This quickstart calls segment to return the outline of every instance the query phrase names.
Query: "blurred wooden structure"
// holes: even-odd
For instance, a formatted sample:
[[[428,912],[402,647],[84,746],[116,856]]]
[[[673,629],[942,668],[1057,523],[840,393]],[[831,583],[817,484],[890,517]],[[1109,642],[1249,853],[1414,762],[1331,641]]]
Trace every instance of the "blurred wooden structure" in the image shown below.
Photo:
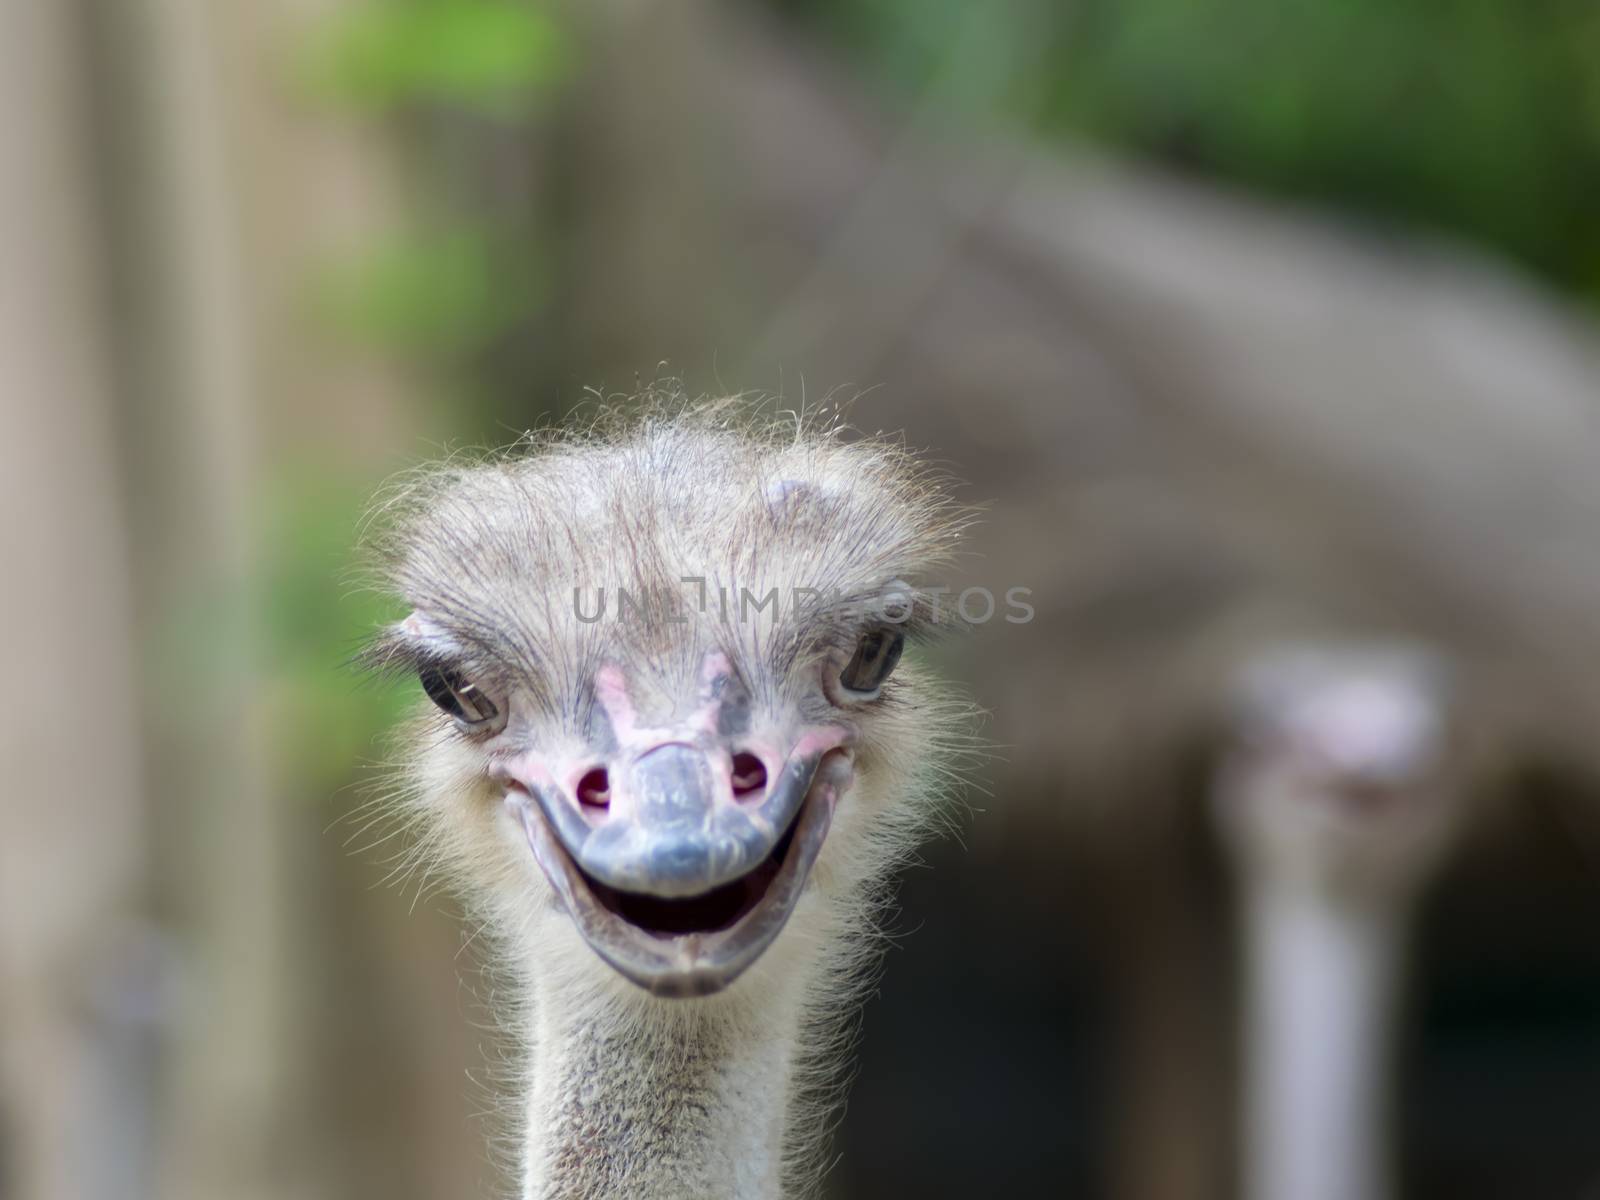
[[[150,1133],[139,1110],[121,1111],[119,1082],[146,1072],[151,1030],[140,1010],[141,956],[150,949],[127,906],[139,896],[148,857],[132,629],[131,547],[121,509],[110,339],[103,307],[104,264],[97,259],[84,77],[69,15],[61,6],[41,1],[13,6],[0,47],[0,259],[0,360],[6,364],[5,436],[0,439],[0,491],[6,583],[0,598],[13,700],[4,729],[5,797],[0,803],[0,1193],[36,1200],[68,1200],[115,1191],[123,1178],[141,1195],[139,1151]]]

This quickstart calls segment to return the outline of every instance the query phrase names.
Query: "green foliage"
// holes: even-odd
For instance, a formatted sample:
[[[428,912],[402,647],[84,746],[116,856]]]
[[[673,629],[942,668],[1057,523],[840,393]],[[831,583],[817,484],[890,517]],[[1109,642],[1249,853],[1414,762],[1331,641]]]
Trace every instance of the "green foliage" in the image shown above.
[[[415,699],[415,689],[403,682],[366,677],[351,661],[365,640],[381,624],[402,615],[362,579],[353,547],[363,510],[375,485],[340,471],[305,466],[276,480],[266,493],[262,513],[268,558],[261,565],[266,597],[263,676],[270,699],[268,710],[280,761],[290,765],[307,795],[323,796],[350,778],[352,767],[374,762],[382,753],[381,734],[392,726]]]
[[[437,102],[494,115],[513,115],[528,110],[542,91],[566,73],[569,47],[563,30],[549,14],[532,4],[514,0],[372,0],[331,24],[306,61],[308,79],[318,91],[363,108],[384,109],[419,101]]]
[[[521,238],[500,238],[463,225],[433,233],[401,237],[370,247],[354,258],[324,268],[317,286],[316,308],[325,325],[351,340],[434,354],[470,349],[510,327],[543,302],[547,286],[537,249]]]
[[[1124,0],[1010,0],[977,7],[940,0],[775,0],[823,24],[899,86],[965,105],[975,102],[1049,132],[1085,136],[1213,175],[1359,213],[1462,234],[1496,245],[1562,283],[1600,299],[1600,10],[1591,0]]]
[[[318,268],[312,281],[314,313],[328,330],[345,339],[425,358],[450,358],[457,367],[541,309],[548,290],[540,232],[526,206],[501,197],[491,174],[498,152],[538,115],[540,103],[571,69],[573,41],[543,0],[368,0],[318,25],[300,56],[301,78],[318,95],[359,111],[385,114],[413,157],[419,188],[415,210],[428,220]]]

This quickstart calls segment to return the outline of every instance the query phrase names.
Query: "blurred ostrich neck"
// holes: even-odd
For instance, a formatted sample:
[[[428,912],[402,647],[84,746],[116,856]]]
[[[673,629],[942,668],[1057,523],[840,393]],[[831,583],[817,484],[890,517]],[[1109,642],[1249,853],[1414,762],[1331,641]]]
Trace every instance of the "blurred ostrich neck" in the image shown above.
[[[711,1010],[687,1007],[701,1002],[662,1001],[655,1004],[677,1010],[623,1020],[599,1013],[601,1005],[573,1002],[558,985],[536,986],[529,1017],[532,1051],[525,1144],[525,1200],[690,1196],[712,1200],[774,1200],[781,1195],[781,1168],[801,1014],[802,981],[795,980],[762,996],[758,1005],[717,1001]]]
[[[1385,1076],[1407,906],[1398,899],[1334,897],[1302,882],[1260,878],[1247,886],[1246,927],[1250,962],[1247,1079],[1250,1200],[1385,1200],[1389,1193]]]

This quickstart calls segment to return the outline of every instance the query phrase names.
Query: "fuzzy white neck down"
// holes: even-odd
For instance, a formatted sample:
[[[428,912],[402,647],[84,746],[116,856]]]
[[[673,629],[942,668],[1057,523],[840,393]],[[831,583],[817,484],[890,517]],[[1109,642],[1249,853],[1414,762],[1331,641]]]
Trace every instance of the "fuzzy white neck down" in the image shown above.
[[[1386,1200],[1391,1195],[1386,1078],[1406,913],[1391,903],[1361,904],[1320,894],[1313,889],[1267,883],[1254,886],[1248,901],[1247,936],[1250,966],[1247,1082],[1247,1194],[1251,1200]]]
[[[775,1200],[783,1194],[783,1165],[791,1127],[801,1023],[800,986],[778,987],[755,983],[759,1004],[739,992],[702,1001],[647,1001],[588,993],[588,1002],[574,1002],[570,990],[535,987],[528,1016],[532,1043],[524,1159],[524,1200]]]

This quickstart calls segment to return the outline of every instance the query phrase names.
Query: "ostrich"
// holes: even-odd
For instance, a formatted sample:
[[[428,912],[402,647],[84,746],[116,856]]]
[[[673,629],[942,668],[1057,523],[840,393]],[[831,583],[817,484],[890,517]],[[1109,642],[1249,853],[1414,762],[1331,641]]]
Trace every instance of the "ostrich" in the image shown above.
[[[420,848],[475,902],[519,997],[508,1021],[526,1047],[520,1168],[524,1197],[773,1197],[810,1191],[854,989],[873,960],[872,917],[891,871],[942,807],[966,709],[900,651],[943,622],[928,597],[907,583],[948,562],[968,519],[939,476],[889,440],[847,437],[838,421],[769,418],[736,401],[606,416],[585,433],[549,433],[485,462],[425,470],[388,501],[387,575],[411,613],[379,634],[370,653],[378,665],[415,672],[432,706],[411,730],[404,777]]]
[[[1263,650],[1247,661],[1236,681],[1232,733],[1217,774],[1216,809],[1240,876],[1245,955],[1244,1193],[1253,1200],[1383,1200],[1392,1194],[1386,1132],[1390,1117],[1385,1059],[1391,1047],[1406,933],[1416,894],[1464,819],[1468,775],[1452,688],[1436,655],[1409,643],[1306,643]]]

